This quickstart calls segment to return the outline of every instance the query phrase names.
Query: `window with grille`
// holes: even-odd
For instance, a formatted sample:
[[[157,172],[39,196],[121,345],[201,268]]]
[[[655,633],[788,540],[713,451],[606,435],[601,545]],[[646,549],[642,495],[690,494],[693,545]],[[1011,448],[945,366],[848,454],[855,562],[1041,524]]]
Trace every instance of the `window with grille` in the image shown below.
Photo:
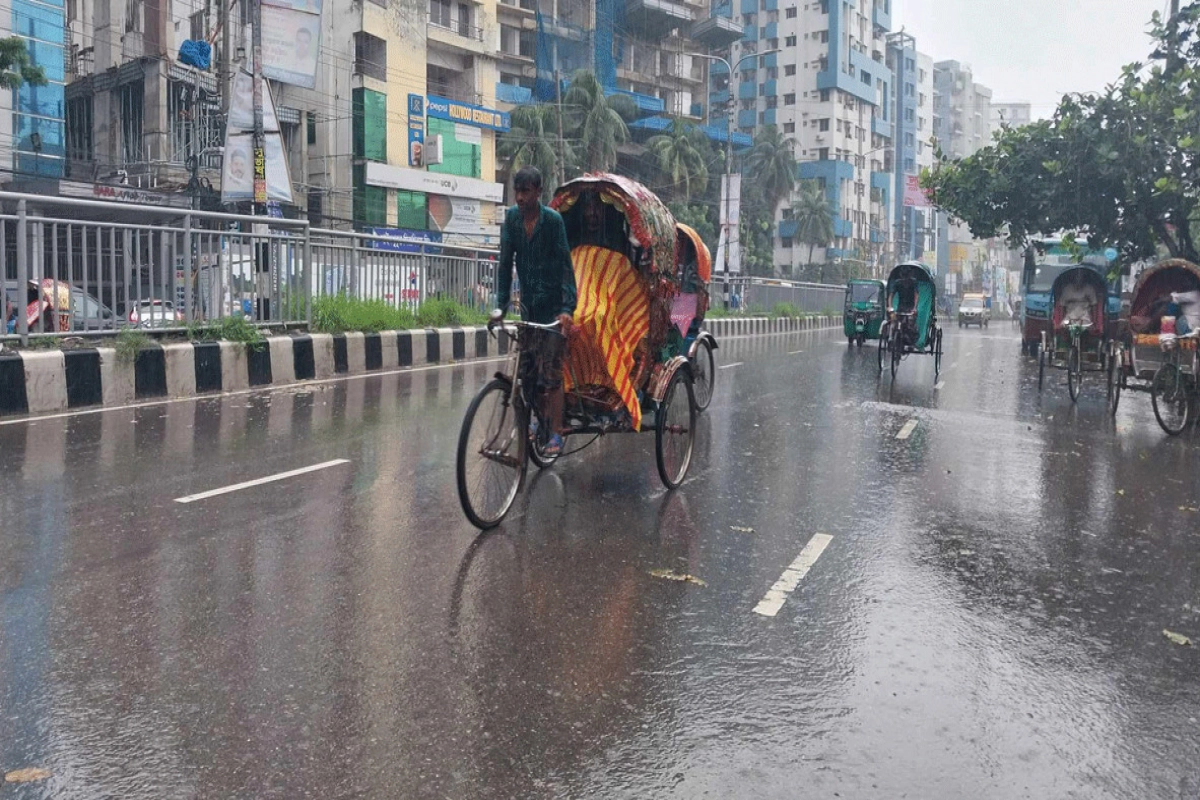
[[[144,85],[139,81],[124,84],[117,89],[121,123],[121,153],[124,164],[135,164],[143,161]]]
[[[142,0],[127,0],[126,7],[125,32],[142,32],[144,23],[143,14],[144,8]]]
[[[387,44],[385,40],[360,30],[354,34],[355,52],[355,73],[383,81],[387,81]]]

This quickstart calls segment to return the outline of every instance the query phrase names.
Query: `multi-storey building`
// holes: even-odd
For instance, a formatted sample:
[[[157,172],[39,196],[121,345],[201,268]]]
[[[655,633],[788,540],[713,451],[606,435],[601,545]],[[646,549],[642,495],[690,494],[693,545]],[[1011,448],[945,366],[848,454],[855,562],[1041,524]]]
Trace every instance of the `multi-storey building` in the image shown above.
[[[992,103],[990,109],[991,130],[996,131],[1003,125],[1008,125],[1012,127],[1019,127],[1030,124],[1032,120],[1032,106],[1028,103]]]
[[[42,86],[24,85],[15,92],[5,91],[0,95],[0,181],[7,182],[13,178],[61,177],[64,169],[64,84],[65,80],[64,31],[66,20],[63,4],[38,0],[4,0],[0,5],[0,31],[4,37],[17,36],[26,42],[32,63],[44,69],[47,84]],[[74,8],[69,1],[66,8]]]
[[[939,61],[934,66],[934,135],[941,150],[950,158],[968,157],[991,142],[991,90],[975,81],[970,67],[957,61]],[[990,261],[986,244],[974,241],[966,225],[952,224],[942,214],[938,221],[938,246],[937,261],[940,274],[957,273],[961,278],[956,282],[960,289],[970,286],[977,288],[981,282],[980,276]]]
[[[922,169],[933,166],[933,139],[934,70],[932,58],[918,51],[914,37],[902,32],[889,36],[888,63],[895,75],[897,90],[895,94],[896,156],[893,163],[896,189],[894,196],[894,253],[897,260],[925,258],[925,253],[936,249],[931,208],[916,205],[911,192],[906,192],[907,185],[918,178]]]
[[[890,237],[893,189],[893,75],[886,63],[886,36],[891,26],[890,0],[815,0],[740,0],[745,36],[731,47],[730,62],[736,65],[737,130],[750,135],[760,126],[775,125],[796,142],[795,153],[799,163],[798,178],[815,180],[823,189],[835,211],[835,240],[825,252],[815,251],[814,260],[845,258],[874,266],[886,250]],[[792,219],[789,197],[776,211],[775,262],[777,269],[790,271],[808,258],[808,249],[796,240],[797,223]],[[778,53],[752,58],[755,53],[779,49]]]

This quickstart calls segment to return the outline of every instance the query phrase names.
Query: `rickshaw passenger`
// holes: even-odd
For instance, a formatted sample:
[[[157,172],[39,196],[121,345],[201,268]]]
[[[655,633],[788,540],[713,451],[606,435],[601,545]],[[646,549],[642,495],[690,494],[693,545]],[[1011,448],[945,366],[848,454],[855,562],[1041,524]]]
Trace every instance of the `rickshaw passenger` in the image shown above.
[[[917,285],[914,279],[906,277],[897,280],[892,296],[896,299],[895,306],[897,312],[906,314],[917,311]]]
[[[539,324],[549,324],[557,319],[564,335],[569,330],[577,302],[574,272],[563,219],[558,212],[541,204],[542,176],[535,167],[526,166],[517,171],[513,181],[517,204],[506,211],[502,232],[497,288],[497,312],[503,314],[509,306],[514,261],[525,301],[521,307],[522,319]],[[549,456],[561,454],[564,401],[562,383],[564,336],[547,333],[532,337],[522,356],[522,374],[536,373],[535,380],[553,430],[544,451]]]
[[[1097,299],[1095,288],[1077,276],[1064,286],[1060,302],[1064,310],[1063,324],[1074,324],[1089,325],[1093,322],[1092,315],[1092,309],[1096,307]]]

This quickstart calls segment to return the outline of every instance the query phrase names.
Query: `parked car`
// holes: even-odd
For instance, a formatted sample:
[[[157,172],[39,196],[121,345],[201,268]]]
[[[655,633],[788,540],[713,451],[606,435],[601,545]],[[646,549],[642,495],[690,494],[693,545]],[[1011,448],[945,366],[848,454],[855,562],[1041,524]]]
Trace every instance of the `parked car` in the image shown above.
[[[183,314],[175,309],[170,301],[155,299],[138,301],[129,313],[128,319],[131,326],[142,328],[166,328],[180,326],[183,322]]]
[[[990,320],[990,311],[986,306],[985,297],[980,294],[965,294],[960,304],[958,314],[958,324],[960,328],[974,324],[980,327],[987,327]]]
[[[113,330],[117,325],[117,316],[114,312],[95,297],[82,291],[76,287],[71,287],[71,298],[72,314],[71,327],[73,331],[94,331]]]

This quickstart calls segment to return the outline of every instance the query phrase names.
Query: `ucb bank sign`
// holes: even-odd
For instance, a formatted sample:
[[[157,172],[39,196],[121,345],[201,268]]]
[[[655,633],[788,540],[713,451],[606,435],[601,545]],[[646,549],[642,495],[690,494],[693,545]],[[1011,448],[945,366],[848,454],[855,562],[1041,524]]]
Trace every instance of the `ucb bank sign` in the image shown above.
[[[443,119],[463,124],[499,131],[509,131],[512,122],[508,113],[476,106],[432,95],[427,97],[426,108],[426,115],[431,118]]]

